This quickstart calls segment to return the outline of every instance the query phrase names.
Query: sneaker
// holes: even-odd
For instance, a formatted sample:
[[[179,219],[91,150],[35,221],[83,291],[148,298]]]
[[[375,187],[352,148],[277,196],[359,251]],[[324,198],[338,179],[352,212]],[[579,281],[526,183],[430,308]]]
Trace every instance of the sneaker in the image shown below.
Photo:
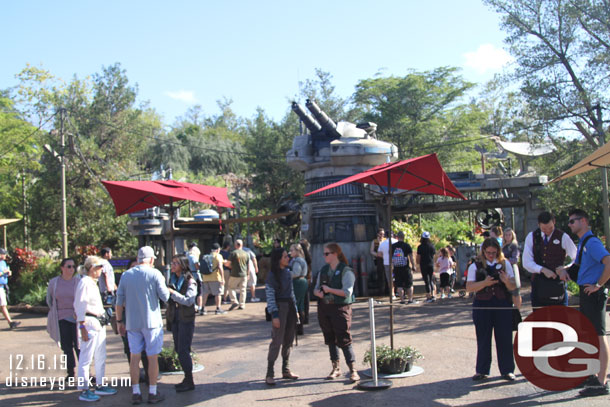
[[[450,290],[451,293],[455,293],[455,291],[452,287]]]
[[[215,314],[218,315],[226,314],[227,312],[227,311],[220,309],[216,309]]]
[[[610,389],[608,383],[604,384],[606,385],[601,385],[602,384],[598,382],[599,384],[595,386],[588,386],[579,392],[580,397],[588,397],[606,395],[610,394]]]
[[[95,394],[99,396],[113,395],[117,393],[117,390],[113,388],[106,386],[98,386],[97,388],[96,386]]]
[[[488,375],[479,373],[476,373],[472,378],[473,381],[480,381],[484,380],[488,378]]]
[[[251,297],[251,302],[260,302],[261,300],[260,298],[256,297],[252,298]]]
[[[9,323],[9,326],[11,330],[19,326],[22,323],[19,321],[13,321]]]
[[[199,315],[202,316],[209,314],[207,312],[207,310],[206,312],[204,308],[201,308],[199,311]]]
[[[419,301],[417,300],[410,300],[409,299],[408,304],[419,304]]]
[[[400,303],[400,304],[404,305],[406,303],[405,300],[401,300]]]
[[[431,303],[436,301],[435,297],[432,297],[427,299],[426,298],[425,303]]]
[[[223,300],[222,303],[223,305],[227,305],[231,304],[231,302],[227,300]]]
[[[131,401],[132,405],[137,405],[141,404],[143,400],[142,398],[142,394],[141,393],[135,394],[136,393],[132,394]]]
[[[99,401],[100,397],[89,390],[84,390],[79,396],[79,400],[83,401],[92,402]]]
[[[239,305],[238,310],[243,310],[246,308],[244,306],[240,306]]]
[[[151,404],[155,404],[160,402],[164,400],[165,398],[165,396],[157,390],[157,391],[155,394],[149,393],[148,398],[148,403]]]
[[[441,293],[441,299],[445,299],[446,297],[447,296],[443,293],[442,295]]]
[[[502,377],[504,380],[511,381],[515,381],[516,379],[514,373],[509,373],[502,375]]]
[[[576,388],[580,388],[596,386],[602,385],[601,384],[598,380],[596,375],[590,375]]]
[[[452,294],[448,294],[447,298],[448,296],[448,298],[452,298]]]
[[[236,303],[235,303],[231,304],[231,305],[229,309],[229,311],[231,311],[235,309],[240,305]]]

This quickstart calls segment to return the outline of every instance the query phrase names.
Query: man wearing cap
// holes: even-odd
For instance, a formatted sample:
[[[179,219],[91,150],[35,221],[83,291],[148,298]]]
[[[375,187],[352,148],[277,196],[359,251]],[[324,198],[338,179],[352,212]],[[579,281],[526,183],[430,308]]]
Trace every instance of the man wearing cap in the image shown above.
[[[155,256],[153,248],[145,245],[138,250],[138,265],[124,272],[121,277],[117,293],[116,314],[120,335],[127,336],[131,353],[130,364],[130,372],[133,392],[132,397],[132,404],[141,404],[142,398],[139,383],[139,364],[142,351],[146,351],[148,362],[149,388],[148,403],[158,403],[166,398],[157,390],[157,379],[159,371],[158,356],[162,349],[163,341],[163,320],[161,314],[159,300],[167,302],[170,295],[161,272],[153,267]],[[123,313],[126,308],[126,325],[123,320]]]
[[[13,321],[11,318],[7,308],[8,302],[7,294],[8,278],[12,273],[5,260],[8,253],[5,248],[0,248],[0,310],[6,319],[9,324],[10,329],[13,329],[20,325],[20,321]]]

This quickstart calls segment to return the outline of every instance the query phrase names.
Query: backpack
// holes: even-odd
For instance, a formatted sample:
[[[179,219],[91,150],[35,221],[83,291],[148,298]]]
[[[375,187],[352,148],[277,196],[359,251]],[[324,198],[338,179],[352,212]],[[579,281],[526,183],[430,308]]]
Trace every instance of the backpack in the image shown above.
[[[392,264],[395,266],[399,267],[403,267],[408,265],[407,259],[402,249],[403,248],[398,247],[394,249],[392,260]]]
[[[200,270],[201,274],[205,275],[209,275],[212,274],[213,270],[213,258],[212,254],[201,255],[199,264],[200,266]]]

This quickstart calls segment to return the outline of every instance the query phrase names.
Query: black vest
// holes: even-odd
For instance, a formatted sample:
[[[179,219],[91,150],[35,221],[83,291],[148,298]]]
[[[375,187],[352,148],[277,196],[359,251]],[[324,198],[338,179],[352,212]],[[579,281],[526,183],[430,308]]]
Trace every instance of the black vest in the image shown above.
[[[491,300],[494,295],[497,299],[502,300],[510,298],[511,297],[505,284],[498,277],[498,282],[481,290],[476,292],[475,299],[484,301]],[[477,260],[475,264],[477,268],[476,272],[477,276],[476,281],[482,281],[489,275],[493,275],[490,271],[489,267],[494,267],[499,263],[501,266],[500,270],[505,271],[505,262],[497,263],[492,266],[485,265]],[[498,273],[496,268],[495,275],[497,276]],[[478,278],[480,274],[483,278]]]
[[[553,271],[558,267],[564,265],[566,255],[566,251],[562,247],[562,239],[564,232],[556,228],[555,228],[546,245],[544,243],[542,233],[540,228],[533,232],[533,251],[535,263]]]

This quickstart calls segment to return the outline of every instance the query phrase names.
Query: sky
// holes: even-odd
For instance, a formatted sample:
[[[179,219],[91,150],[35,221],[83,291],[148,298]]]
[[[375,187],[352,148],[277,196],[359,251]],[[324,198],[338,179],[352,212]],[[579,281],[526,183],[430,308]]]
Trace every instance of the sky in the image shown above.
[[[32,0],[3,2],[0,8],[5,36],[0,67],[0,90],[17,85],[15,75],[29,64],[46,69],[53,75],[68,81],[75,75],[81,79],[102,71],[102,67],[120,63],[131,83],[138,85],[138,102],[146,102],[161,115],[165,124],[170,125],[193,105],[200,105],[206,115],[219,115],[218,100],[232,100],[231,108],[241,117],[252,118],[260,106],[272,120],[281,120],[290,110],[290,102],[299,98],[299,82],[315,78],[316,67],[330,73],[338,95],[345,98],[352,96],[358,81],[377,76],[404,76],[411,70],[422,71],[444,66],[459,67],[465,79],[479,84],[489,80],[512,60],[504,48],[499,16],[478,0],[309,0],[296,2],[288,0],[201,0],[197,1],[83,0]]]

